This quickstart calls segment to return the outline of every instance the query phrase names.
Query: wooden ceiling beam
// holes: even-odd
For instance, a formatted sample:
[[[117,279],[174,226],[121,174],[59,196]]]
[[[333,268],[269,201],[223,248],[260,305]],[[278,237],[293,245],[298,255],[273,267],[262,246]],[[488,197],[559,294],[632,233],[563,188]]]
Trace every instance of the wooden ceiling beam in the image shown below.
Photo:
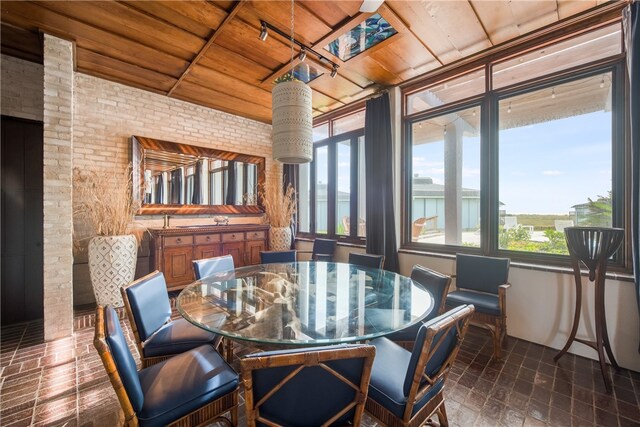
[[[246,0],[238,0],[233,6],[231,10],[217,29],[216,28],[211,36],[182,74],[171,89],[167,92],[166,96],[171,96],[176,89],[186,77],[192,69],[198,62],[221,33],[222,31],[235,16],[243,5],[246,4]]]

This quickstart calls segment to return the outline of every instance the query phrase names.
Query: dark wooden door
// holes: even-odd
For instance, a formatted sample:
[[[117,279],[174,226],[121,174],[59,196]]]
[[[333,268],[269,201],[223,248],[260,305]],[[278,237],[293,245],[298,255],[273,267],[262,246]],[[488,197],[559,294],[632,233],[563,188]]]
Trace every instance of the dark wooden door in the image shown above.
[[[250,265],[261,264],[261,259],[260,252],[266,250],[265,241],[257,240],[259,241],[248,241],[246,245],[247,259],[247,264]]]
[[[164,267],[163,271],[168,288],[170,289],[174,287],[187,284],[194,281],[194,276],[192,264],[193,258],[193,251],[192,246],[184,246],[180,247],[164,248]]]
[[[1,216],[1,292],[2,324],[6,324],[42,318],[43,314],[43,129],[43,123],[3,116],[1,120],[1,203],[2,209]]]
[[[214,245],[199,245],[195,247],[195,254],[194,259],[196,260],[217,257],[221,255],[221,247],[219,243]]]
[[[231,255],[233,259],[235,268],[240,267],[245,265],[244,255],[245,255],[244,249],[245,243],[243,242],[227,242],[223,244],[222,251],[222,255]]]

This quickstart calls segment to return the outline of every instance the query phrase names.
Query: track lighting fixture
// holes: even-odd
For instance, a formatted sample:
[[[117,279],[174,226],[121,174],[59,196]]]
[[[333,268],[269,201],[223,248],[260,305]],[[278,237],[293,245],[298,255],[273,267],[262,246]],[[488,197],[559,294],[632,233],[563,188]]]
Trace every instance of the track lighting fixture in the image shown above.
[[[261,41],[265,41],[268,36],[268,32],[267,27],[265,22],[261,22],[261,32],[259,38]]]
[[[554,99],[556,98],[555,88],[552,88],[551,98]]]
[[[602,88],[604,88],[605,84],[605,79],[603,74],[599,87]]]
[[[301,61],[304,61],[308,53],[315,55],[321,63],[331,66],[331,77],[336,77],[339,65],[327,58],[310,47],[304,44],[265,21],[261,21],[261,29],[260,38],[263,42],[267,38],[268,32],[266,31],[271,30],[284,38],[288,41],[301,48],[297,58]]]

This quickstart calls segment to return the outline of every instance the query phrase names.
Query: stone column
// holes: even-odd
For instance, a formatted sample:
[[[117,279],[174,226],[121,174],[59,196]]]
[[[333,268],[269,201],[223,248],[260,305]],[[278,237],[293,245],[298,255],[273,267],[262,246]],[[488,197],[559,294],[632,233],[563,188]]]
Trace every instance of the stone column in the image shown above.
[[[72,240],[72,150],[73,136],[72,132],[73,110],[73,47],[71,42],[46,34],[44,38],[44,90],[43,189],[44,221],[43,225],[44,285],[44,340],[51,340],[71,335],[73,331],[73,298],[72,271],[73,263]]]
[[[444,136],[445,143],[444,152],[445,174],[445,244],[457,245],[461,244],[462,238],[462,213],[461,211],[462,201],[462,136],[463,130],[458,128],[455,123],[446,127],[447,132]]]

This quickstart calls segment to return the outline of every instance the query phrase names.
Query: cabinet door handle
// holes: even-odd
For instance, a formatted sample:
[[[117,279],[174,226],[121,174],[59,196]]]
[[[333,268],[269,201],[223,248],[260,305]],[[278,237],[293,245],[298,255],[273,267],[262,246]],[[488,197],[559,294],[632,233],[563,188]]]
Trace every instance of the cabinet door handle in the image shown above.
[[[210,241],[211,239],[210,235],[209,237],[208,235],[206,238],[207,241]]]
[[[177,238],[176,241],[176,243],[181,243],[182,242],[181,238]]]
[[[232,234],[232,239],[235,240],[236,239],[236,235],[234,234]]]

